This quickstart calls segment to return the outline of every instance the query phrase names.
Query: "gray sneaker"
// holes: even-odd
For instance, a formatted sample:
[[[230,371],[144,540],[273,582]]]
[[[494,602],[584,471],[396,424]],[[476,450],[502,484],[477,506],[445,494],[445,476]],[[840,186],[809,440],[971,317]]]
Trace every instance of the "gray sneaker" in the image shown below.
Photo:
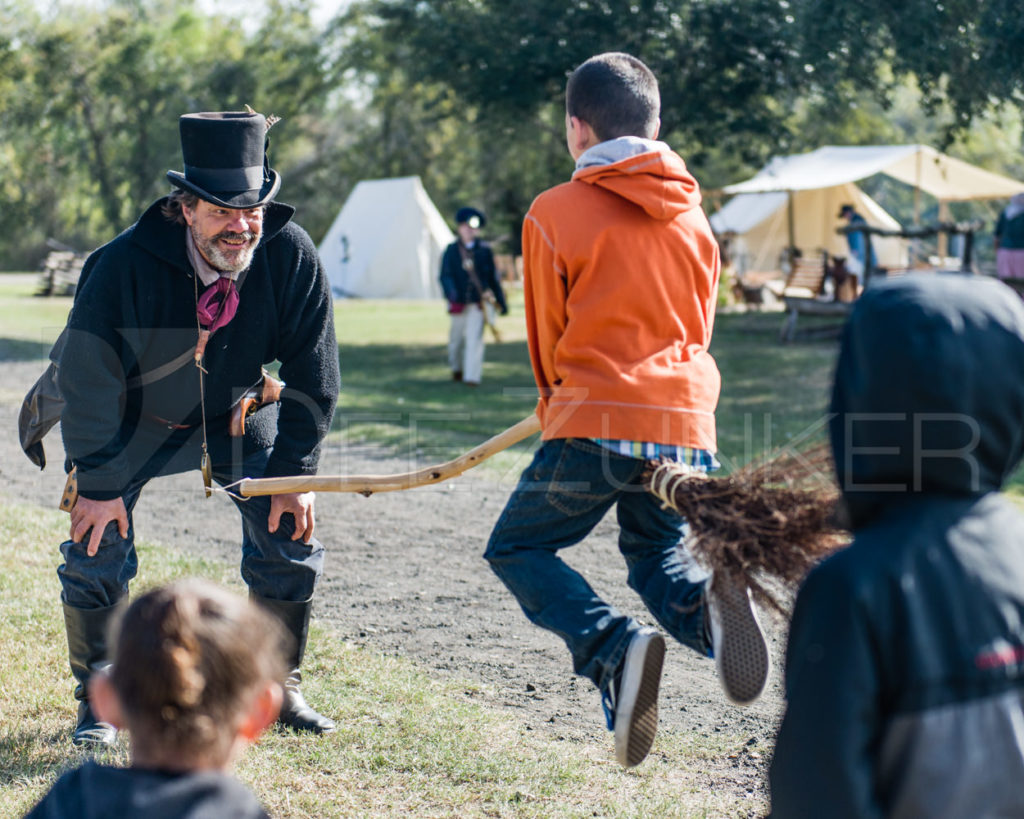
[[[706,591],[712,652],[715,659],[721,686],[729,700],[738,705],[747,705],[758,699],[765,687],[770,669],[770,658],[765,638],[752,603],[748,587],[717,581],[713,577],[708,580]]]
[[[614,731],[616,760],[624,767],[634,767],[646,758],[653,743],[658,723],[658,695],[665,651],[665,640],[658,631],[649,627],[643,627],[634,634],[627,648],[619,676],[604,694],[603,703],[609,729]]]

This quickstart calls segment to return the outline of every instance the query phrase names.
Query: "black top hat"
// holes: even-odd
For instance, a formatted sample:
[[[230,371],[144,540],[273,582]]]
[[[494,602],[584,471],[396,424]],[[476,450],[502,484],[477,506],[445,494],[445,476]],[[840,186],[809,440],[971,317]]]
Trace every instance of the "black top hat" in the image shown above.
[[[216,205],[235,209],[257,207],[267,203],[277,194],[281,181],[278,173],[269,168],[267,157],[266,119],[262,114],[243,112],[189,113],[180,117],[179,125],[185,174],[174,171],[167,171],[167,177],[172,184]]]
[[[455,213],[455,219],[457,224],[468,224],[472,227],[477,228],[483,227],[486,223],[486,217],[480,210],[470,207],[462,207]]]

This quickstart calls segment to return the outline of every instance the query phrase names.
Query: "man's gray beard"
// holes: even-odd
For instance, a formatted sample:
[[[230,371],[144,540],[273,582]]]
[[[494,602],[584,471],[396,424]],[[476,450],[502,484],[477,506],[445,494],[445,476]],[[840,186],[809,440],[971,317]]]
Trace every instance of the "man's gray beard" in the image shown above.
[[[190,228],[196,246],[214,269],[226,273],[240,273],[244,271],[250,266],[258,241],[251,243],[245,252],[233,262],[228,259],[218,247],[216,237],[209,240],[199,235],[193,224]]]

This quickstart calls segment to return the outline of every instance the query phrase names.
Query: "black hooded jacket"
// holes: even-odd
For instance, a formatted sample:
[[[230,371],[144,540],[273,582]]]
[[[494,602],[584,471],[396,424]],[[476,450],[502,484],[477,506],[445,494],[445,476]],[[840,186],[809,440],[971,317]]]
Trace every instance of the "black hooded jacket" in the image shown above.
[[[797,596],[790,633],[785,681],[787,708],[778,736],[770,776],[773,817],[908,817],[1024,817],[1024,516],[997,491],[1020,464],[1024,448],[1024,305],[1012,291],[996,281],[952,274],[919,274],[872,285],[859,300],[845,329],[835,377],[830,431],[838,476],[855,535],[852,543],[811,572]]]
[[[268,819],[268,815],[254,795],[244,784],[225,773],[212,771],[180,773],[107,766],[88,761],[81,766],[62,775],[44,798],[27,814],[26,819]]]
[[[139,378],[158,371],[197,345],[196,295],[205,289],[188,263],[184,225],[172,223],[161,214],[162,199],[153,204],[133,226],[91,255],[83,270],[59,364],[59,386],[66,403],[61,422],[66,455],[78,466],[79,492],[85,497],[100,500],[122,496],[131,479],[198,467],[202,437],[199,370],[190,360],[154,382],[133,386]],[[330,425],[339,389],[338,355],[329,287],[316,250],[307,233],[290,221],[294,208],[271,202],[265,211],[263,236],[240,286],[239,309],[231,322],[211,335],[204,358],[203,398],[211,458],[214,465],[232,464],[250,451],[272,447],[266,477],[316,473],[321,442]],[[227,437],[231,409],[245,390],[259,382],[262,366],[277,361],[286,386],[280,405],[265,406],[247,421],[245,439]],[[188,428],[173,430],[155,418]]]

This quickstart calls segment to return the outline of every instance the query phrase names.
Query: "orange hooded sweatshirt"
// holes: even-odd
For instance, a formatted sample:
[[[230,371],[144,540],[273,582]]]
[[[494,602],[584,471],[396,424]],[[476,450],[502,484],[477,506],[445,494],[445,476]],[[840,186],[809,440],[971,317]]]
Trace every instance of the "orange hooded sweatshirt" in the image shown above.
[[[542,193],[533,203],[523,227],[526,313],[531,360],[540,395],[537,411],[545,440],[572,437],[623,439],[686,446],[716,451],[715,414],[721,378],[709,350],[719,277],[719,250],[701,206],[699,187],[682,160],[663,143],[629,138],[601,143],[583,154],[571,181]]]

